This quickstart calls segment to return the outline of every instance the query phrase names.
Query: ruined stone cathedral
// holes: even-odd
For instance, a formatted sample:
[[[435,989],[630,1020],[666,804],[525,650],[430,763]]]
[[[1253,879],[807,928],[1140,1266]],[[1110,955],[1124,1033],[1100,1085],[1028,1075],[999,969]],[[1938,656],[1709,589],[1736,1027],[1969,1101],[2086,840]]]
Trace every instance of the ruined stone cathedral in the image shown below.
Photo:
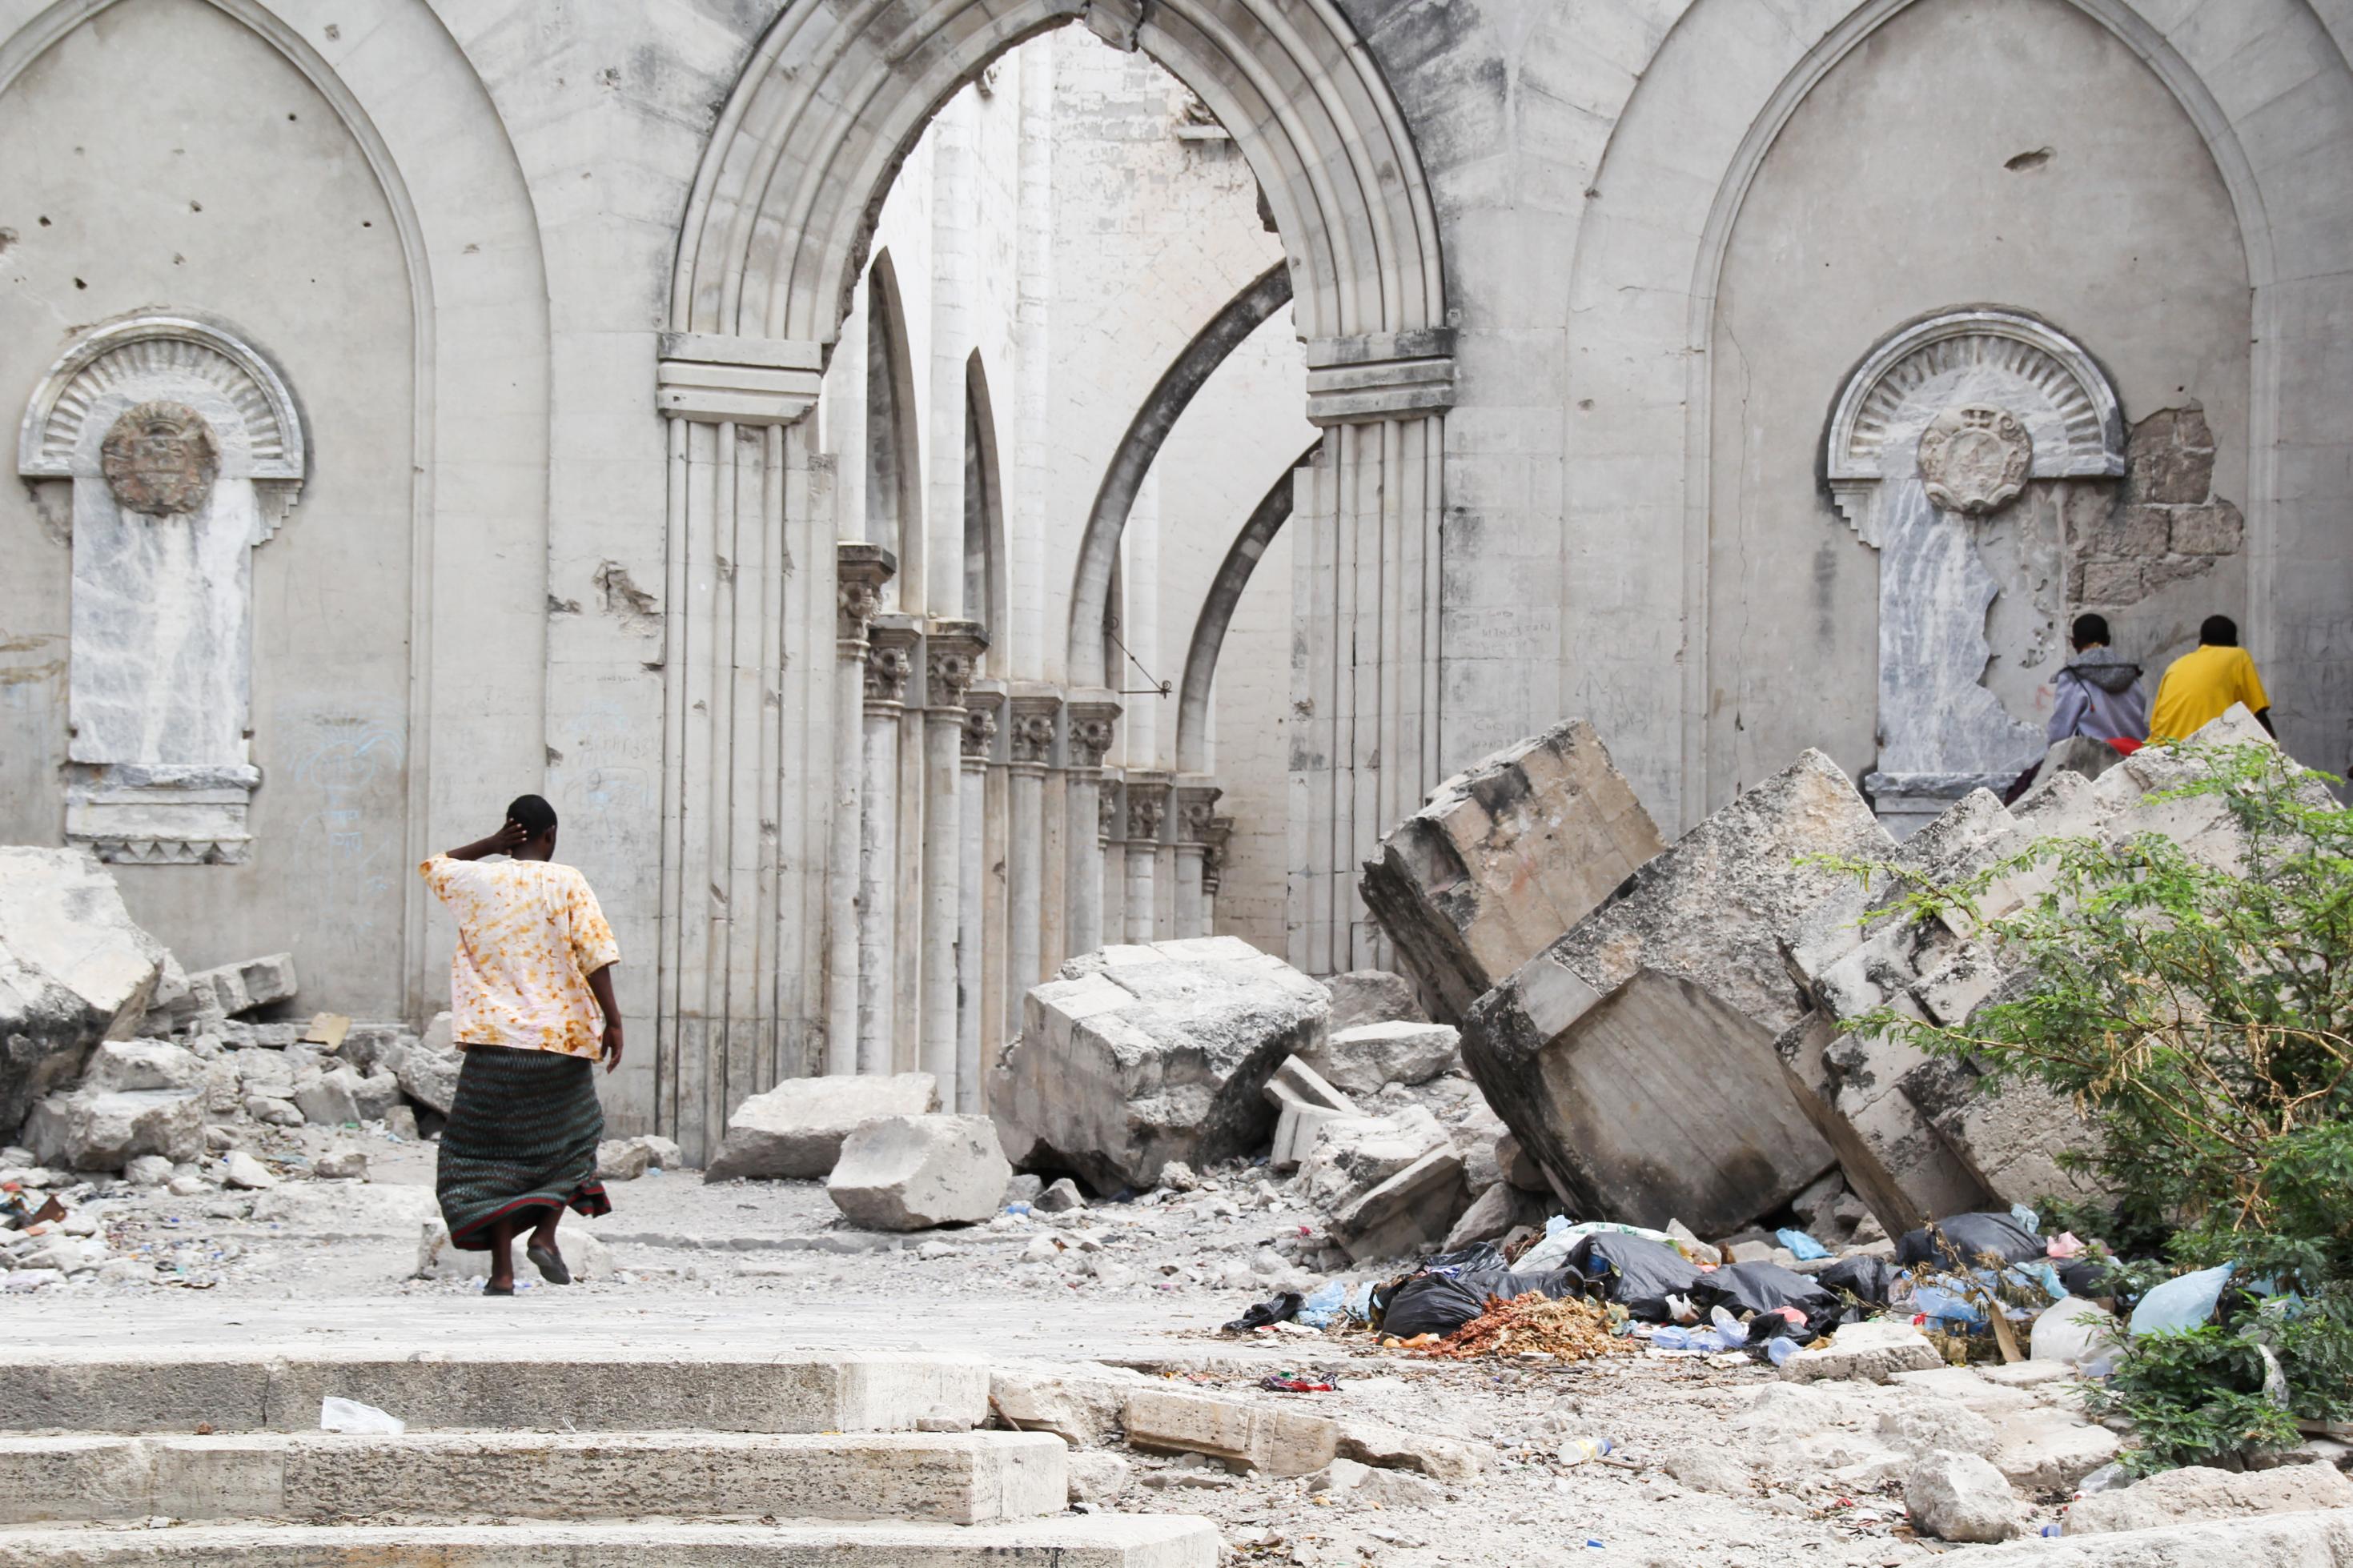
[[[1900,829],[2037,758],[2072,616],[2097,609],[2151,679],[2215,612],[2240,621],[2295,754],[2343,773],[2353,731],[2353,0],[0,0],[0,377],[20,480],[0,501],[0,842],[84,845],[112,865],[133,915],[193,966],[288,948],[322,1006],[416,1021],[445,1002],[448,936],[412,868],[543,792],[618,934],[630,1055],[605,1092],[614,1131],[670,1133],[699,1156],[734,1104],[786,1076],[927,1069],[974,1110],[1029,986],[1100,944],[1230,932],[1317,974],[1386,962],[1356,887],[1358,863],[1450,772],[1568,713],[1587,716],[1670,834],[1815,745]]]

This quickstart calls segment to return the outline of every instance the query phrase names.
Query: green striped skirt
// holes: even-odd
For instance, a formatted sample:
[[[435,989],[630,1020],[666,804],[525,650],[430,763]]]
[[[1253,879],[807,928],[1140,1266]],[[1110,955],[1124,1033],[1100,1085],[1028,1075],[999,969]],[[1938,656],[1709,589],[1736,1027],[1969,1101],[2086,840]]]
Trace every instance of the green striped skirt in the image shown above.
[[[487,1250],[491,1227],[501,1219],[512,1219],[518,1231],[533,1227],[551,1211],[568,1206],[591,1218],[610,1212],[610,1205],[597,1173],[597,1152],[604,1127],[591,1059],[562,1053],[474,1044],[465,1050],[451,1110],[440,1138],[436,1193],[455,1248]]]

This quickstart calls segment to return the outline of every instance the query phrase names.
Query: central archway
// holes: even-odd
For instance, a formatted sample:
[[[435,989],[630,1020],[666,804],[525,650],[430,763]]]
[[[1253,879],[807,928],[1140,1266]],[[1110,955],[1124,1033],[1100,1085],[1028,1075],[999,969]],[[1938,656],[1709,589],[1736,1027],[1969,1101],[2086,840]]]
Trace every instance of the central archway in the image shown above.
[[[862,648],[866,625],[837,594],[829,471],[807,425],[891,182],[934,112],[997,56],[1039,31],[1078,21],[1120,49],[1142,49],[1193,89],[1230,132],[1257,178],[1282,239],[1309,368],[1309,419],[1336,431],[1327,480],[1304,515],[1317,580],[1298,757],[1308,846],[1293,870],[1293,961],[1323,972],[1370,959],[1376,940],[1354,897],[1355,869],[1386,819],[1436,782],[1442,413],[1453,401],[1451,343],[1436,214],[1402,115],[1369,51],[1335,0],[791,0],[754,52],[716,126],[685,211],[657,379],[657,405],[670,419],[661,1044],[662,1115],[691,1142],[759,1084],[734,1063],[818,1058],[825,924],[847,917],[825,849],[828,822],[857,805],[826,787],[827,767],[778,762],[801,743],[826,756],[840,686],[823,650]],[[1057,751],[1068,765],[1072,819],[1092,823],[1097,771],[1117,708],[1097,668],[1072,668]],[[1101,870],[1092,833],[1077,833],[1070,848],[1067,952],[1095,945],[1101,916],[1082,893]],[[781,585],[750,582],[739,563],[788,563]]]

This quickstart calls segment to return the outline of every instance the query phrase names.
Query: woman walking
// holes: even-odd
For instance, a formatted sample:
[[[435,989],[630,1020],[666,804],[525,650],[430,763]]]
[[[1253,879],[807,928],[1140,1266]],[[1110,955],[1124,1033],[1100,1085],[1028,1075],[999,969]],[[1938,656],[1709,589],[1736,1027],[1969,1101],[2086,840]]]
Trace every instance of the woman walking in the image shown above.
[[[440,1139],[436,1191],[454,1247],[491,1253],[487,1295],[513,1294],[512,1241],[527,1230],[526,1258],[551,1284],[572,1282],[556,1241],[556,1227],[566,1206],[593,1218],[611,1210],[596,1166],[604,1125],[591,1064],[601,1058],[609,1074],[622,1059],[623,1034],[610,974],[619,950],[584,876],[574,868],[553,863],[558,818],[544,798],[530,794],[512,801],[498,833],[424,861],[418,871],[459,922],[459,942],[450,964],[454,1039],[464,1056],[451,1110]]]

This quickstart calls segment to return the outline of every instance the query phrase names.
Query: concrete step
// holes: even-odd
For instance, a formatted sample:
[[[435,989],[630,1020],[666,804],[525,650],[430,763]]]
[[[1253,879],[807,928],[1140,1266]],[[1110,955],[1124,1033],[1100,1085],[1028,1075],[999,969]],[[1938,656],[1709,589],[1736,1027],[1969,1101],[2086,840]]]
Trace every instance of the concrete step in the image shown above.
[[[237,1564],[241,1568],[383,1568],[387,1563],[425,1563],[441,1568],[638,1568],[653,1562],[672,1568],[1217,1568],[1220,1549],[1219,1533],[1207,1520],[1176,1516],[1098,1516],[963,1528],[899,1524],[691,1525],[688,1524],[536,1524],[508,1526],[400,1526],[208,1525],[151,1529],[0,1530],[0,1568],[109,1568],[152,1564]]]
[[[795,1433],[971,1430],[987,1419],[987,1369],[981,1359],[900,1353],[791,1352],[770,1356],[569,1350],[553,1337],[548,1344],[406,1354],[166,1346],[138,1352],[13,1348],[0,1352],[0,1430],[100,1433],[316,1431],[322,1396],[335,1395],[384,1409],[417,1430],[675,1431]]]
[[[0,1436],[0,1526],[75,1521],[268,1519],[324,1523],[384,1515],[424,1519],[762,1518],[983,1524],[1061,1513],[1067,1505],[1066,1445],[1050,1433],[994,1433],[831,1435],[427,1433],[392,1436],[258,1434],[206,1436]]]

